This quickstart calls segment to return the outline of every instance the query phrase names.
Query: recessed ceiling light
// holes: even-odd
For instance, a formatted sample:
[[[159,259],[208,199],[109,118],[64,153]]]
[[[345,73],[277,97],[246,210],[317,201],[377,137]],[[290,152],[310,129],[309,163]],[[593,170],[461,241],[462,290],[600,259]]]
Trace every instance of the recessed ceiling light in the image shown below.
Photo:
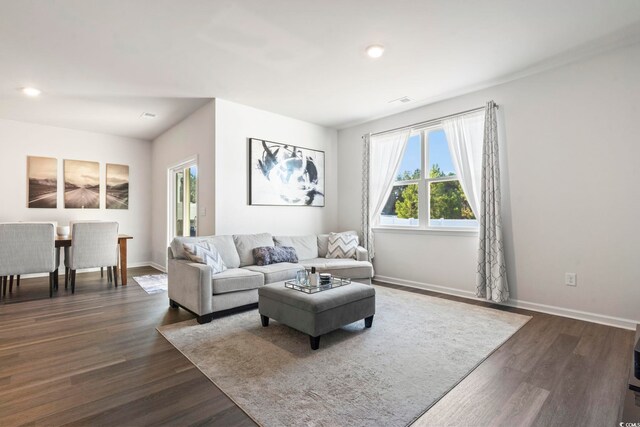
[[[25,87],[21,89],[21,90],[24,95],[31,97],[36,97],[40,95],[41,93],[42,92],[38,89],[33,87]]]
[[[141,116],[141,118],[151,119],[155,119],[157,116],[156,114],[148,112],[143,112]]]
[[[382,56],[384,52],[384,46],[380,45],[372,45],[368,47],[367,46],[366,51],[367,55],[372,58],[378,58]]]

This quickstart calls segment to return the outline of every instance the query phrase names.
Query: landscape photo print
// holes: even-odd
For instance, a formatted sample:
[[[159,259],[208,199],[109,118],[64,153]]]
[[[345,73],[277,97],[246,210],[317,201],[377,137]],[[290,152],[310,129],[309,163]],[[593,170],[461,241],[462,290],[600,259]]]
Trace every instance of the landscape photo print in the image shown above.
[[[27,161],[28,193],[28,208],[57,208],[57,159],[45,157],[28,156]]]
[[[306,148],[295,145],[272,142],[254,138],[250,138],[249,142],[250,156],[250,184],[249,201],[251,205],[306,206],[312,206],[321,207],[325,205],[325,152]]]
[[[99,163],[97,162],[72,160],[64,160],[64,180],[65,184],[64,197],[64,208],[87,209],[99,209],[100,205],[100,182]]]
[[[129,166],[125,165],[111,164],[106,164],[106,209],[128,209],[129,205]]]

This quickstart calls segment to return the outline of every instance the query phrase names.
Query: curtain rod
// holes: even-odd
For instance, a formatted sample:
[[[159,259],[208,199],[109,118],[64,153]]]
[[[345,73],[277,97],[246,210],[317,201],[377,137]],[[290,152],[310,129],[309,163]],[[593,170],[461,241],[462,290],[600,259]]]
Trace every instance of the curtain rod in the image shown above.
[[[371,136],[380,135],[397,131],[411,128],[420,127],[433,123],[446,119],[485,110],[485,106],[476,108],[453,114],[448,115],[433,119],[404,126],[371,134]],[[494,105],[498,108],[497,104]],[[361,137],[364,138],[364,135]]]

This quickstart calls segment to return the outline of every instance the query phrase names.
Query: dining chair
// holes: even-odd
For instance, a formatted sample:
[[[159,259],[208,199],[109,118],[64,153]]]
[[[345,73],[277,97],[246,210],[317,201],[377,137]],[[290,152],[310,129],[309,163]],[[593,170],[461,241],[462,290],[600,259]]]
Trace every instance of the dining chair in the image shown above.
[[[108,273],[112,275],[115,287],[117,287],[117,256],[118,234],[118,222],[95,222],[79,222],[71,223],[71,246],[65,249],[65,267],[69,272],[72,294],[75,293],[75,288],[76,272],[78,269],[95,268],[107,266]]]
[[[0,276],[2,280],[2,296],[6,297],[7,278],[11,289],[14,275],[18,277],[18,284],[20,275],[35,273],[49,273],[49,279],[50,297],[52,297],[54,288],[56,284],[58,261],[55,248],[55,225],[51,223],[31,223],[22,222],[18,223],[0,223]]]

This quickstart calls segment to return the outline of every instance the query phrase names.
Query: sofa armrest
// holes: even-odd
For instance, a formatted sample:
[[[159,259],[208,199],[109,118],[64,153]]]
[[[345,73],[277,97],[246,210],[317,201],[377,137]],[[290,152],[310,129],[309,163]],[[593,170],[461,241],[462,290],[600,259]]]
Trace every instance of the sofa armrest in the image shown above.
[[[356,260],[359,261],[368,261],[368,250],[361,246],[356,247]]]
[[[184,307],[200,316],[211,313],[212,309],[212,280],[211,267],[203,264],[193,263],[187,260],[168,259],[168,290],[169,298]]]

